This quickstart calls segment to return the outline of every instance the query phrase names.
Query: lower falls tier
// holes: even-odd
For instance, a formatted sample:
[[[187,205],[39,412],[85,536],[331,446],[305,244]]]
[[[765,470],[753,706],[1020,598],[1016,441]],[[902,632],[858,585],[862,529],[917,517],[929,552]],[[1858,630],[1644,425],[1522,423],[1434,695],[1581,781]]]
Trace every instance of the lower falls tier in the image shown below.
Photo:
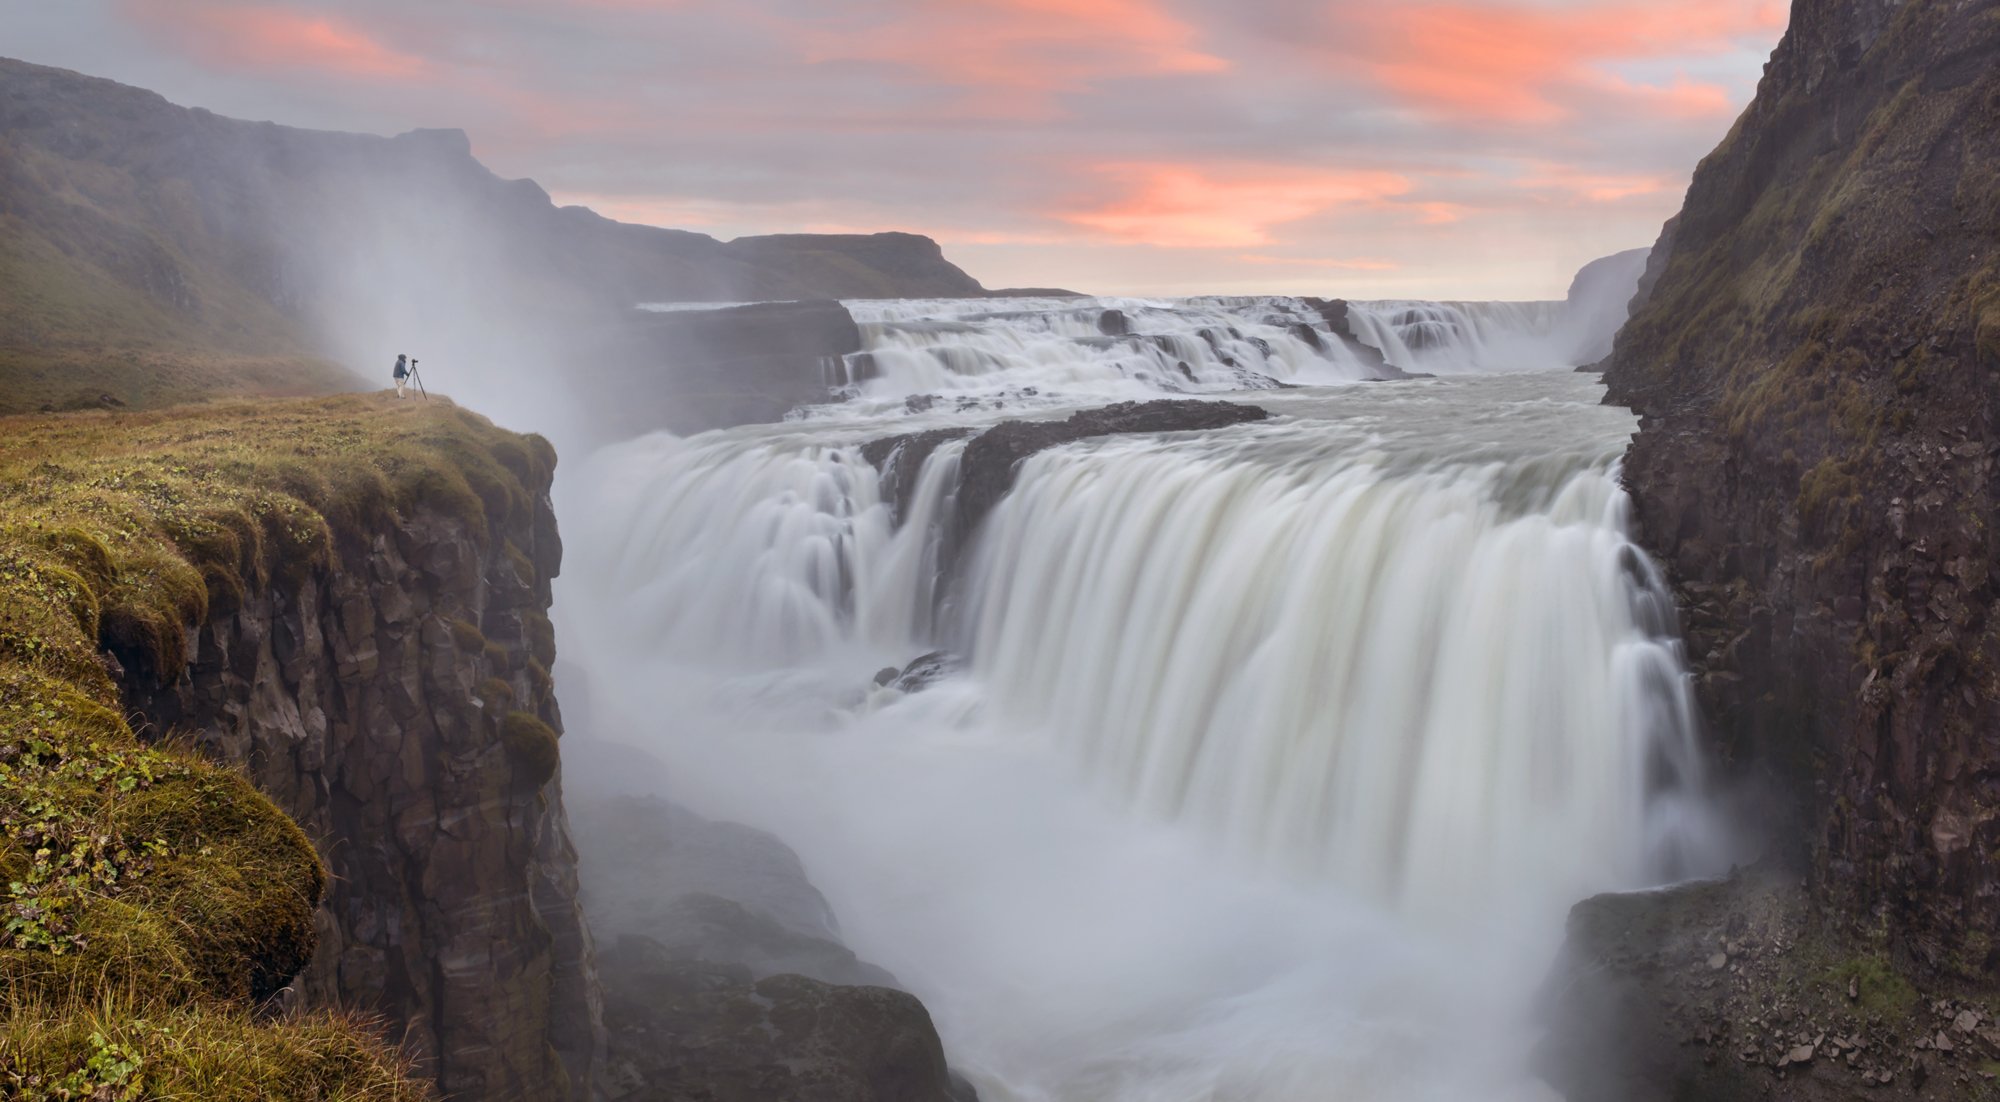
[[[1440,960],[1480,994],[1460,1000],[1517,1025],[1524,990],[1548,963],[1564,908],[1582,896],[1703,873],[1722,863],[1671,606],[1655,568],[1630,542],[1615,468],[1631,418],[1598,405],[1596,382],[1562,371],[1251,394],[1270,417],[1228,427],[1161,432],[1124,413],[1116,433],[1062,439],[1017,461],[979,443],[1005,413],[848,414],[691,437],[650,437],[600,453],[581,475],[583,577],[571,607],[608,705],[640,724],[698,804],[772,829],[800,850],[863,955],[883,963],[931,1007],[953,1060],[991,1098],[1179,1098],[1194,1080],[1276,1102],[1332,1075],[1370,1097],[1450,1097],[1520,1062],[1497,1045],[1414,1076],[1410,1091],[1377,1092],[1386,1050],[1264,1052],[1273,1004],[1411,1035],[1465,1012],[1430,1001]],[[996,481],[1008,488],[988,509],[967,509],[964,497]],[[1363,962],[1392,974],[1356,983]]]

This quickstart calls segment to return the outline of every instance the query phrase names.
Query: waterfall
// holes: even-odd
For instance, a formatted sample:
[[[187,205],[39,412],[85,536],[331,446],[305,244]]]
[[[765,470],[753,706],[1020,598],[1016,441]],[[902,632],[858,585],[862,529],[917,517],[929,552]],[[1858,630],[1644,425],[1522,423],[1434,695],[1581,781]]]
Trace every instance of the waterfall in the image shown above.
[[[1645,612],[1660,596],[1656,577],[1633,574],[1623,495],[1604,466],[1555,475],[1527,503],[1506,498],[1524,472],[1498,463],[1390,475],[1371,462],[1271,461],[1238,442],[1131,440],[1033,457],[989,523],[972,576],[968,635],[975,668],[1008,725],[1053,732],[1106,788],[1148,813],[1191,820],[1241,849],[1423,911],[1442,912],[1523,889],[1572,895],[1667,872],[1695,839],[1675,834],[1700,772],[1683,678],[1658,676],[1678,664],[1673,642]]]
[[[1549,351],[1527,372],[1504,370],[1561,327],[1544,306],[1352,305],[1354,331],[1441,377],[1356,385],[1369,369],[1302,300],[1053,300],[855,304],[870,358],[847,364],[856,397],[784,423],[622,443],[567,471],[576,514],[561,606],[585,621],[562,646],[588,661],[609,713],[668,761],[698,809],[773,829],[802,853],[858,951],[890,968],[931,1007],[954,1062],[999,1102],[1273,1102],[1532,1099],[1530,1000],[1575,900],[1723,868],[1671,597],[1630,534],[1617,468],[1634,421]],[[1269,410],[1270,420],[1201,432],[1088,438],[1030,455],[975,531],[956,530],[975,435],[1008,418],[1057,416],[1103,400],[1222,393]],[[945,673],[919,688],[877,674],[942,650]]]
[[[1380,350],[1389,362],[1407,371],[1446,374],[1544,368],[1553,363],[1569,365],[1576,338],[1570,331],[1568,306],[1562,302],[1509,302],[1457,303],[1384,301],[1351,304],[1350,317],[1359,339]]]

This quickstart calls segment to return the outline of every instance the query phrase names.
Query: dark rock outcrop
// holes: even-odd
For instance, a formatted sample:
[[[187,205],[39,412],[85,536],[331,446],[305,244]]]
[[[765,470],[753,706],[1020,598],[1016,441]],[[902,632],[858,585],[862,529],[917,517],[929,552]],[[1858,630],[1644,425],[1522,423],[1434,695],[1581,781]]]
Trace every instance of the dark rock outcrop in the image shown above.
[[[657,798],[624,796],[598,800],[577,816],[577,838],[587,874],[585,901],[594,931],[614,949],[603,960],[605,1015],[610,1035],[604,1091],[610,1102],[792,1099],[831,1102],[969,1102],[970,1094],[948,1071],[940,1041],[926,1009],[883,969],[859,960],[840,940],[834,916],[793,852],[775,837],[739,824],[714,821]],[[622,771],[646,773],[647,764],[627,762]]]
[[[219,606],[189,639],[186,670],[165,685],[151,683],[132,662],[124,685],[127,707],[156,732],[176,732],[216,758],[237,765],[313,838],[332,876],[316,921],[320,947],[293,986],[301,1001],[377,1014],[447,1096],[488,1101],[587,1099],[604,1042],[591,943],[579,904],[576,859],[568,834],[554,741],[562,726],[548,672],[554,645],[546,613],[561,551],[543,473],[529,514],[500,533],[474,532],[466,519],[421,507],[377,530],[335,529],[344,569],[320,568],[300,582],[244,593],[240,602]]]
[[[1270,413],[1262,408],[1233,402],[1162,399],[1145,402],[1127,402],[1074,413],[1064,420],[1007,420],[986,429],[948,428],[882,438],[863,445],[860,454],[884,475],[888,497],[899,521],[907,513],[922,466],[941,444],[970,437],[959,461],[954,511],[944,537],[941,561],[947,575],[961,548],[965,547],[992,508],[1011,489],[1020,462],[1041,451],[1080,440],[1107,435],[1204,431],[1268,419]]]
[[[1169,433],[1211,430],[1268,419],[1270,413],[1259,407],[1228,402],[1163,399],[1145,402],[1129,402],[1078,412],[1061,421],[1005,421],[980,433],[968,443],[961,459],[954,525],[962,537],[969,538],[990,511],[1012,487],[1020,462],[1041,451],[1080,440],[1108,435]]]
[[[662,429],[684,434],[735,425],[780,421],[792,408],[832,400],[843,356],[862,353],[861,333],[846,308],[832,300],[758,304],[712,310],[680,310],[656,313],[636,312],[605,331],[580,362],[592,365],[576,395],[595,434],[607,439]]]
[[[643,938],[626,937],[605,954],[606,971],[617,978],[607,989],[607,1014],[614,1027],[606,1096],[612,1102],[771,1102],[972,1102],[972,1092],[950,1076],[937,1035],[923,1006],[912,995],[886,987],[832,985],[801,975],[777,975],[755,980],[747,967],[686,961]]]
[[[1569,918],[1567,945],[1542,998],[1549,1031],[1535,1056],[1543,1075],[1572,1102],[1726,1102],[1783,1099],[1793,1102],[1849,1102],[1856,1099],[1989,1099],[1998,1094],[1988,1078],[2000,1041],[1985,1000],[1918,988],[1896,972],[1881,952],[1815,925],[1798,874],[1762,865],[1721,879],[1658,891],[1600,896],[1576,905]]]
[[[2000,618],[1995,568],[2000,536],[2000,4],[1943,0],[1800,0],[1751,106],[1727,140],[1701,165],[1606,372],[1611,400],[1635,407],[1642,424],[1624,468],[1643,538],[1672,574],[1719,752],[1769,783],[1795,810],[1779,839],[1798,838],[1816,919],[1882,940],[1913,971],[1991,985],[2000,967]]]

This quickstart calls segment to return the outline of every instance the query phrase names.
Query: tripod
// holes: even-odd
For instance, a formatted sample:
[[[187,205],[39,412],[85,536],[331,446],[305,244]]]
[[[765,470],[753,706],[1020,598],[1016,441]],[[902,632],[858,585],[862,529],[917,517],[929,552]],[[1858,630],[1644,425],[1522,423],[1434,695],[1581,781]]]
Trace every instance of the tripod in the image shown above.
[[[409,369],[410,381],[419,387],[420,394],[427,402],[428,396],[421,379],[418,369],[418,360],[412,358],[409,362]]]

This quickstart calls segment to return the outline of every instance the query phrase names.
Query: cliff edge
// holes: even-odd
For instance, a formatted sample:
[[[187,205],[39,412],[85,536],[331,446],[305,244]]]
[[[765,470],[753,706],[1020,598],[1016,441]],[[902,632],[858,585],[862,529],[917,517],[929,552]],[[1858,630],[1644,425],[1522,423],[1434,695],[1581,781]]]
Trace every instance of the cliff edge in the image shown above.
[[[1681,597],[1699,688],[1721,753],[1793,806],[1777,837],[1803,840],[1791,857],[1808,870],[1812,925],[1883,947],[1914,974],[1990,985],[2000,965],[2000,700],[1995,567],[2000,458],[2000,5],[1988,0],[1796,0],[1790,28],[1770,61],[1754,102],[1722,145],[1701,164],[1605,373],[1611,401],[1632,405],[1642,419],[1624,471],[1645,543],[1667,566]]]
[[[544,440],[507,433],[449,403],[358,396],[293,402],[242,402],[157,414],[87,414],[9,419],[0,455],[0,882],[10,885],[0,905],[0,1095],[131,1098],[139,1088],[179,1097],[417,1098],[431,1093],[494,1100],[588,1098],[604,1035],[561,794],[548,601],[561,551],[547,497],[555,456]]]

